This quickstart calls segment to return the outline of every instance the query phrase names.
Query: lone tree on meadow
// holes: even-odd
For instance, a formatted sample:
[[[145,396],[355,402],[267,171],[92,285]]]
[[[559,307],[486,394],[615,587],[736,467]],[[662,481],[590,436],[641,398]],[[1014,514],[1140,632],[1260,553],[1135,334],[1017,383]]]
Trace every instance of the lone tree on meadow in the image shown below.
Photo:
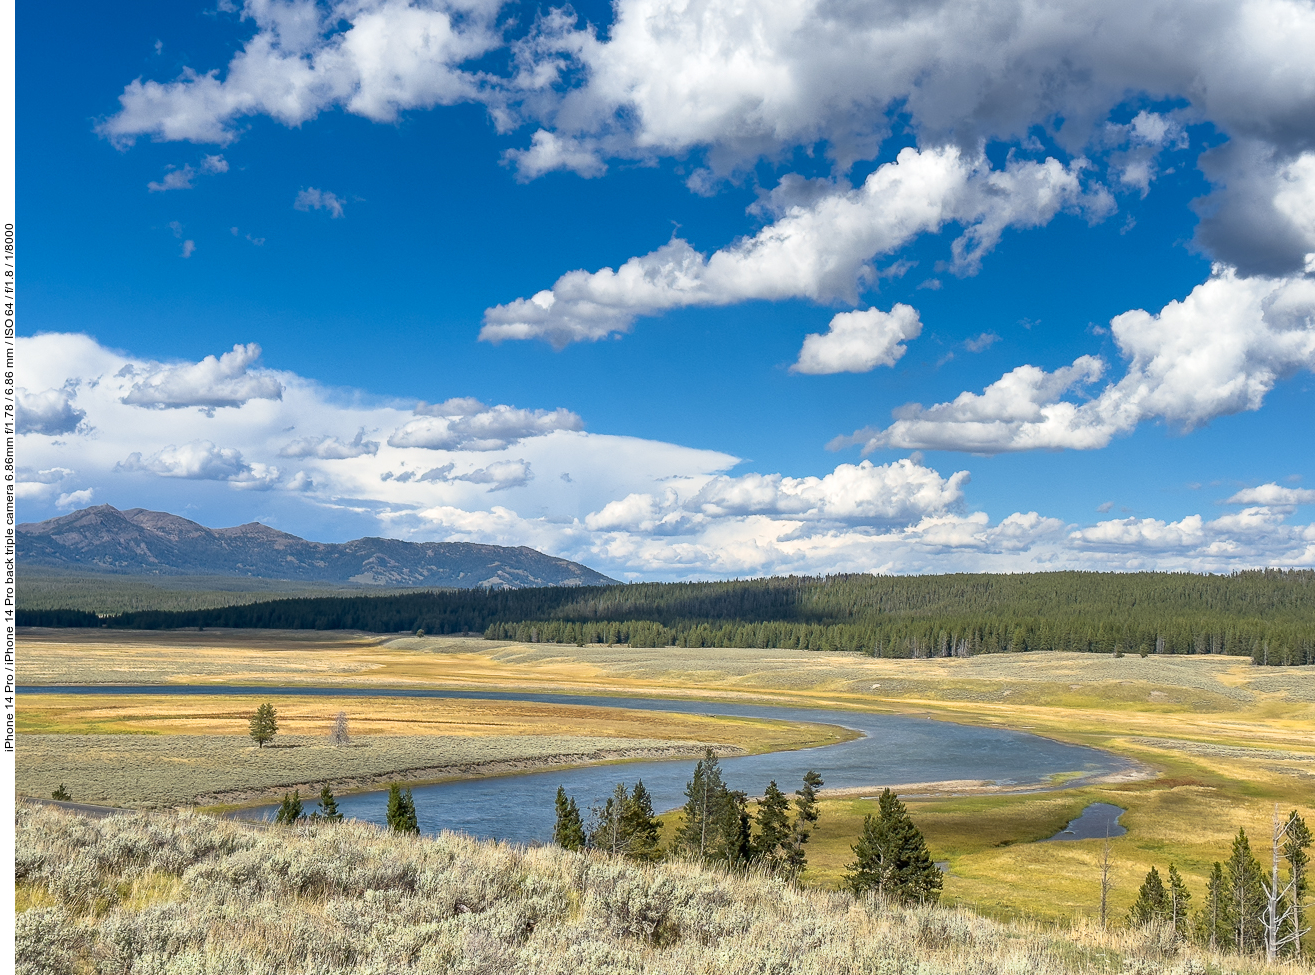
[[[852,848],[856,858],[843,880],[846,886],[857,896],[874,890],[887,898],[905,903],[935,903],[939,898],[943,883],[942,875],[932,860],[923,837],[902,804],[888,787],[879,798],[877,816],[867,815],[858,841]]]
[[[58,801],[71,801],[72,797],[62,782],[61,782],[58,788],[52,792],[52,798]]]
[[[265,743],[272,741],[278,729],[276,712],[272,704],[264,703],[259,706],[251,718],[249,725],[249,734],[259,747],[263,747]]]
[[[345,711],[341,711],[337,714],[331,734],[331,743],[336,747],[349,745],[348,719]]]

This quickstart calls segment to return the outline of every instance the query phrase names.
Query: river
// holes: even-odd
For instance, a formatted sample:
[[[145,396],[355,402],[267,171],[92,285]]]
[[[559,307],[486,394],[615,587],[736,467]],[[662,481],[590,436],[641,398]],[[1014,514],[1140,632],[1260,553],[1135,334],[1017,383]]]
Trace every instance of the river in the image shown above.
[[[954,780],[985,780],[1005,786],[1042,782],[1052,775],[1079,773],[1067,786],[1135,767],[1131,761],[1101,750],[1061,743],[1024,732],[971,726],[904,715],[670,699],[456,690],[179,685],[66,685],[20,688],[20,693],[400,697],[522,701],[760,718],[840,725],[863,733],[859,739],[814,748],[721,759],[723,776],[729,787],[759,796],[770,779],[788,793],[798,788],[806,771],[816,769],[830,788],[880,788],[885,785]],[[545,841],[552,836],[555,790],[562,785],[584,812],[610,795],[616,783],[643,780],[658,811],[680,806],[695,762],[691,759],[639,762],[501,776],[414,787],[414,797],[422,833],[457,830],[479,837],[521,842]],[[386,790],[337,797],[343,815],[377,823],[385,822]],[[272,817],[275,805],[244,809],[240,815],[252,818]],[[305,803],[307,813],[317,808],[314,801]]]

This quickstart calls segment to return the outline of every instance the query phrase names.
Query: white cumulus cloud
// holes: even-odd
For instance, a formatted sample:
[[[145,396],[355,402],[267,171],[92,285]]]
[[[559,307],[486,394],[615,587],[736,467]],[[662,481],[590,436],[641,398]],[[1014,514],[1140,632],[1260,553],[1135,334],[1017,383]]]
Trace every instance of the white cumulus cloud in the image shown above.
[[[57,436],[75,432],[86,417],[86,412],[72,405],[76,394],[75,385],[32,392],[20,387],[15,390],[18,432]]]
[[[827,332],[806,335],[797,361],[791,368],[792,372],[820,375],[848,372],[867,372],[879,366],[892,366],[908,351],[905,342],[920,336],[922,325],[917,311],[908,305],[896,303],[888,314],[877,309],[840,313],[832,318]]]
[[[489,407],[469,399],[459,399],[431,407],[423,404],[416,410],[427,414],[405,423],[391,435],[387,443],[394,447],[419,447],[434,450],[470,450],[483,451],[500,450],[519,443],[526,438],[540,436],[559,430],[576,431],[583,429],[583,421],[579,416],[565,409],[549,410],[526,410],[504,405]]]
[[[1081,210],[1096,218],[1109,211],[1108,195],[1085,192],[1080,179],[1083,161],[1067,167],[1050,158],[1042,162],[1011,160],[1003,170],[993,170],[984,156],[966,156],[954,147],[931,150],[902,149],[895,161],[880,166],[855,189],[836,186],[804,203],[791,203],[770,226],[707,256],[679,237],[646,255],[631,258],[617,270],[573,271],[561,276],[551,289],[486,310],[480,337],[489,342],[539,338],[561,347],[573,341],[590,341],[629,331],[636,317],[687,307],[727,305],[747,301],[795,298],[856,303],[860,288],[876,280],[872,259],[900,248],[921,234],[938,231],[948,223],[963,223],[965,230],[951,245],[952,265],[961,273],[973,273],[1006,228],[1043,225],[1064,209]]]
[[[100,133],[120,145],[129,144],[143,134],[160,139],[226,144],[236,137],[236,122],[244,116],[267,115],[294,127],[335,106],[378,122],[393,122],[401,111],[478,99],[480,78],[460,66],[502,44],[494,22],[501,3],[484,0],[454,0],[420,4],[399,0],[365,0],[320,4],[310,0],[246,0],[242,16],[256,23],[256,31],[229,63],[222,79],[216,69],[202,74],[188,68],[174,81],[134,80],[119,97],[120,111],[97,126]]]
[[[140,452],[134,452],[117,467],[121,470],[131,472],[146,471],[164,476],[197,479],[226,480],[240,473],[243,468],[241,452],[233,448],[219,448],[210,441],[196,441],[179,447],[171,445],[144,459]]]
[[[89,435],[64,439],[29,432],[19,435],[24,467],[15,473],[27,520],[40,520],[94,500],[182,512],[208,525],[233,524],[277,514],[279,528],[316,538],[326,509],[352,520],[352,533],[530,546],[593,566],[618,578],[689,579],[778,573],[1004,571],[1070,568],[1217,571],[1268,565],[1308,565],[1315,561],[1315,526],[1291,522],[1306,494],[1262,484],[1229,499],[1242,509],[1209,520],[1188,510],[1174,517],[1071,525],[1044,512],[1018,511],[994,517],[971,506],[968,471],[942,473],[915,459],[840,465],[811,477],[759,471],[728,474],[740,461],[732,455],[667,443],[533,424],[498,428],[509,446],[489,450],[488,429],[458,431],[462,449],[399,445],[369,440],[365,431],[399,429],[416,420],[455,420],[510,412],[464,397],[414,411],[360,392],[329,390],[290,372],[269,373],[283,388],[279,399],[253,399],[209,415],[174,409],[145,410],[122,401],[135,382],[162,369],[161,364],[106,348],[84,335],[46,334],[17,340],[25,379],[38,389],[75,389]],[[525,410],[532,417],[557,415],[554,410]]]
[[[529,464],[522,459],[493,462],[485,467],[452,478],[452,480],[463,481],[474,484],[490,485],[489,491],[497,491],[526,486],[533,478],[533,473]]]
[[[1304,489],[1284,487],[1273,482],[1240,490],[1227,499],[1226,503],[1234,504],[1282,507],[1315,503],[1315,489]]]
[[[160,192],[193,188],[193,182],[199,171],[188,163],[180,167],[170,165],[162,179],[148,183],[148,192]],[[199,172],[208,176],[228,172],[229,164],[222,154],[202,156]]]
[[[240,406],[254,399],[276,400],[282,397],[283,387],[272,374],[251,371],[262,351],[255,342],[244,345],[235,345],[233,350],[218,356],[206,356],[201,362],[172,365],[151,364],[145,371],[132,367],[128,374],[136,380],[122,399],[125,404],[159,408],[177,408],[196,407],[211,408]]]
[[[89,488],[81,490],[60,494],[56,501],[56,508],[67,510],[79,508],[90,504],[94,495],[94,489]]]
[[[1091,386],[1104,375],[1105,363],[1093,356],[1082,356],[1071,365],[1049,372],[1030,365],[1017,367],[980,393],[964,392],[954,400],[927,407],[914,403],[895,410],[895,422],[884,429],[864,429],[831,442],[834,449],[857,444],[869,451],[880,448],[961,450],[985,453],[1038,449],[1092,449],[1106,446],[1114,436],[1131,431],[1142,422],[1158,419],[1187,431],[1228,414],[1259,409],[1265,396],[1279,380],[1315,366],[1315,279],[1241,278],[1229,268],[1217,268],[1215,274],[1181,301],[1172,301],[1154,315],[1143,310],[1125,312],[1111,320],[1111,334],[1128,363],[1124,377],[1097,392]],[[1090,391],[1092,397],[1080,403],[1062,397]]]
[[[927,516],[945,513],[963,500],[963,487],[969,479],[968,471],[961,471],[948,478],[912,460],[906,459],[877,467],[867,460],[857,465],[841,464],[824,477],[793,477],[752,473],[735,477],[719,475],[683,492],[671,486],[660,494],[636,493],[612,502],[585,517],[585,525],[593,530],[686,531],[701,528],[716,520],[752,516],[770,516],[810,522],[841,522],[868,525],[907,524]]]
[[[46,499],[57,492],[64,481],[76,473],[73,469],[61,467],[55,467],[43,470],[34,470],[30,468],[20,468],[16,471],[15,486],[15,494],[20,499]]]
[[[1179,148],[1189,126],[1206,122],[1227,139],[1201,161],[1214,190],[1203,204],[1198,241],[1243,272],[1276,276],[1298,272],[1315,246],[1275,200],[1311,152],[1315,11],[1306,0],[1065,0],[836,3],[831,0],[767,0],[749,5],[733,0],[617,0],[605,30],[581,21],[567,8],[550,8],[534,19],[506,16],[507,0],[246,0],[241,13],[255,30],[226,63],[164,80],[137,78],[123,88],[118,111],[98,123],[97,131],[120,146],[142,138],[225,144],[237,137],[245,117],[262,114],[294,128],[333,108],[391,125],[404,111],[464,103],[484,104],[501,132],[525,126],[529,141],[507,155],[526,179],[557,168],[598,176],[612,159],[698,158],[690,187],[708,193],[727,174],[747,171],[760,159],[779,161],[799,149],[826,152],[837,175],[881,153],[896,115],[907,118],[923,149],[995,141],[1021,147],[1041,128],[1070,155],[1097,155],[1119,186],[1145,191],[1158,173],[1158,153]],[[1129,122],[1118,121],[1147,100],[1180,106],[1166,113],[1141,108]]]
[[[365,440],[365,428],[360,428],[351,441],[344,441],[328,435],[317,437],[296,439],[279,450],[279,456],[292,458],[311,457],[322,459],[346,459],[377,454],[380,445],[377,441]]]

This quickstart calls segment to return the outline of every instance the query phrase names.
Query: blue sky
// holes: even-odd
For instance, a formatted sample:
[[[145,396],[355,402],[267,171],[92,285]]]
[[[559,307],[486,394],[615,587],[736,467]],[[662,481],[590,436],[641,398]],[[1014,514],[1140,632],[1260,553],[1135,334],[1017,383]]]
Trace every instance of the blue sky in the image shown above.
[[[626,578],[702,578],[782,572],[1012,570],[1067,567],[1220,570],[1314,562],[1310,371],[1315,359],[1315,12],[1309,3],[864,4],[633,0],[560,9],[494,1],[254,2],[19,8],[18,172],[23,251],[23,521],[40,520],[95,503],[168,509],[213,526],[256,520],[326,542],[371,534],[532,545]]]

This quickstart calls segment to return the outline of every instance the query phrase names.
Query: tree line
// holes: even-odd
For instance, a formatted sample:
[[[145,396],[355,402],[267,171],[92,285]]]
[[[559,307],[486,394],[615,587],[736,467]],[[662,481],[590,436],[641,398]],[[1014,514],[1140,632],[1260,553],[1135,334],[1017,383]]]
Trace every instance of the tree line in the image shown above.
[[[1222,654],[1248,656],[1259,665],[1315,664],[1315,570],[1262,570],[1230,574],[1061,572],[1021,574],[964,574],[898,577],[863,574],[689,583],[650,583],[594,587],[556,587],[499,591],[463,590],[395,595],[277,599],[224,607],[177,612],[141,611],[103,617],[71,610],[19,610],[19,626],[98,626],[146,629],[209,627],[364,630],[373,632],[480,633],[490,639],[546,643],[841,650],[897,659],[1054,650],[1122,654]]]
[[[554,843],[568,850],[592,849],[633,860],[652,862],[670,856],[742,870],[756,868],[793,881],[807,866],[806,846],[820,818],[818,790],[825,784],[820,774],[810,769],[792,801],[773,780],[768,783],[751,816],[747,793],[726,786],[716,754],[709,748],[698,762],[685,790],[686,800],[671,844],[662,847],[661,828],[642,780],[631,790],[620,782],[605,802],[593,809],[587,823],[573,798],[559,786],[555,801]],[[845,887],[859,896],[871,891],[900,902],[936,903],[944,882],[920,832],[897,797],[888,788],[879,796],[877,814],[866,816],[861,836],[851,849],[855,856],[844,878]]]
[[[642,780],[631,790],[622,782],[604,804],[594,808],[587,824],[574,799],[558,788],[553,842],[569,850],[596,849],[637,860],[652,861],[679,854],[701,862],[743,868],[755,864],[787,876],[797,876],[808,863],[804,849],[818,819],[817,793],[824,781],[816,771],[809,771],[795,795],[793,819],[790,800],[772,780],[752,817],[748,811],[749,797],[744,791],[731,790],[723,780],[719,760],[711,748],[697,763],[687,787],[682,822],[671,848],[663,849],[660,842],[661,828]]]
[[[1309,848],[1313,835],[1295,810],[1283,821],[1275,809],[1269,870],[1264,869],[1253,852],[1244,828],[1239,830],[1226,863],[1214,862],[1203,900],[1193,917],[1189,912],[1191,895],[1173,863],[1168,867],[1167,884],[1153,865],[1141,886],[1128,920],[1135,925],[1160,924],[1178,941],[1190,937],[1213,948],[1246,953],[1264,953],[1270,961],[1280,957],[1302,958],[1302,938],[1310,929],[1305,922],[1305,898],[1309,888]]]

